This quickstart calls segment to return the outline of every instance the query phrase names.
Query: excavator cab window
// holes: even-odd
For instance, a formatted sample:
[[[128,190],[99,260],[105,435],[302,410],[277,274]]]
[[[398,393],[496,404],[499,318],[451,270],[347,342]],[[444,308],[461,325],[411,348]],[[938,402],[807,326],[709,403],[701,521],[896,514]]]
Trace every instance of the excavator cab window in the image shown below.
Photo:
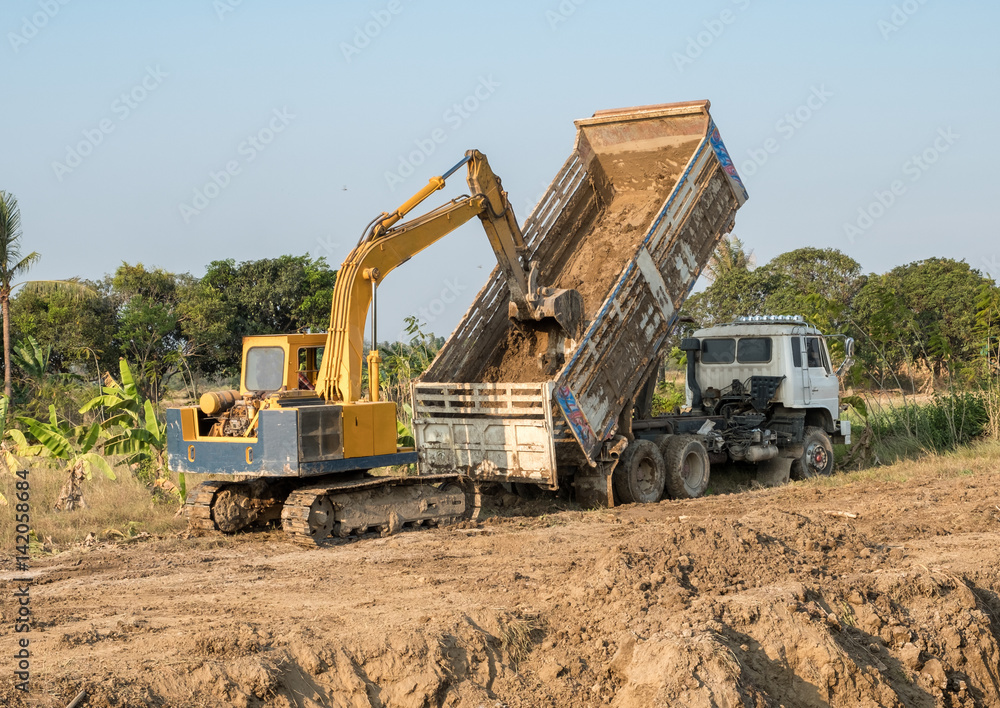
[[[316,383],[324,350],[323,346],[317,347],[302,347],[298,349],[298,388],[301,390],[315,390]]]
[[[261,392],[276,391],[284,387],[285,360],[283,347],[252,347],[247,351],[245,371],[245,386],[248,391]]]

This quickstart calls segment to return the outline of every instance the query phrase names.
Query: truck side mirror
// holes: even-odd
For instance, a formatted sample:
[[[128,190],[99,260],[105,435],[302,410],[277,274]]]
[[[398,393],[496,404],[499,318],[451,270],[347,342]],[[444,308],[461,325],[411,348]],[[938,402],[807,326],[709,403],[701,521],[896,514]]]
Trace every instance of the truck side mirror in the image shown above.
[[[855,340],[848,336],[845,340],[845,353],[847,358],[853,357],[854,351],[854,346]]]

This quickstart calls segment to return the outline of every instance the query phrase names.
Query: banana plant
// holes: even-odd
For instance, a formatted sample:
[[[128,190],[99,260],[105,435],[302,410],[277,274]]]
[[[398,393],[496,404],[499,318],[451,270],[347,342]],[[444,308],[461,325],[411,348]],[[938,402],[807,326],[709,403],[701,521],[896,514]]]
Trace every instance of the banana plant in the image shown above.
[[[27,427],[30,435],[38,444],[28,445],[21,452],[25,455],[46,458],[57,464],[61,464],[68,477],[60,493],[56,508],[68,511],[86,506],[83,497],[82,483],[91,479],[95,470],[102,472],[108,478],[113,480],[117,477],[106,459],[93,450],[100,437],[101,427],[97,421],[90,426],[73,426],[67,422],[59,420],[54,405],[49,405],[49,422],[27,417],[17,418]]]
[[[52,350],[51,344],[44,350],[33,336],[28,335],[25,342],[13,345],[13,360],[29,379],[40,380],[46,376]]]
[[[23,452],[31,447],[22,432],[16,428],[8,428],[9,399],[5,396],[0,396],[0,466],[13,476],[21,466],[18,456],[26,453]],[[0,506],[7,506],[9,501],[0,493]]]
[[[152,402],[142,397],[130,368],[125,359],[120,359],[119,363],[121,382],[116,381],[108,375],[101,394],[90,401],[80,409],[81,414],[96,408],[102,408],[110,415],[99,425],[107,437],[104,446],[104,452],[109,455],[122,455],[126,464],[133,465],[147,459],[153,460],[157,467],[157,477],[164,467],[164,456],[166,444],[166,425],[158,421]]]

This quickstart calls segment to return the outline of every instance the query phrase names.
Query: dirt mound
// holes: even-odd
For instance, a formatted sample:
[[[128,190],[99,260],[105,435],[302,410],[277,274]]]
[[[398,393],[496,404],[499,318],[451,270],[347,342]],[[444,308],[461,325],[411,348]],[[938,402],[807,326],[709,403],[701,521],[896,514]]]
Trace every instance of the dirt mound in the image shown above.
[[[857,706],[1000,707],[1000,512],[984,503],[1000,494],[1000,474],[944,479],[934,475],[912,484],[854,485],[826,490],[808,484],[738,495],[584,512],[533,501],[471,528],[427,530],[303,551],[285,542],[278,531],[220,539],[171,539],[77,551],[35,561],[32,700],[14,690],[10,677],[0,680],[0,699],[7,705],[64,706],[83,687],[89,692],[85,706],[383,707],[524,708],[540,706],[697,707]],[[0,591],[10,598],[13,567],[1,560]],[[0,639],[0,651],[11,656],[14,638],[8,628]],[[12,607],[3,603],[0,627],[12,627]]]

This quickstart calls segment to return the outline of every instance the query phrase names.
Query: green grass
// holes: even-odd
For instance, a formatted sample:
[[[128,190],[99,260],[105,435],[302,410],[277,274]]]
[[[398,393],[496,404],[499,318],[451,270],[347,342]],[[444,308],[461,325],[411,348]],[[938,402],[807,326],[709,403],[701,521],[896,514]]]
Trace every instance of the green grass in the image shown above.
[[[918,457],[900,460],[892,464],[836,473],[828,477],[820,477],[796,483],[796,486],[817,487],[838,487],[859,482],[875,482],[906,483],[918,477],[932,476],[943,479],[995,473],[1000,469],[1000,441],[990,440],[980,440],[949,451],[939,453],[923,451]]]

